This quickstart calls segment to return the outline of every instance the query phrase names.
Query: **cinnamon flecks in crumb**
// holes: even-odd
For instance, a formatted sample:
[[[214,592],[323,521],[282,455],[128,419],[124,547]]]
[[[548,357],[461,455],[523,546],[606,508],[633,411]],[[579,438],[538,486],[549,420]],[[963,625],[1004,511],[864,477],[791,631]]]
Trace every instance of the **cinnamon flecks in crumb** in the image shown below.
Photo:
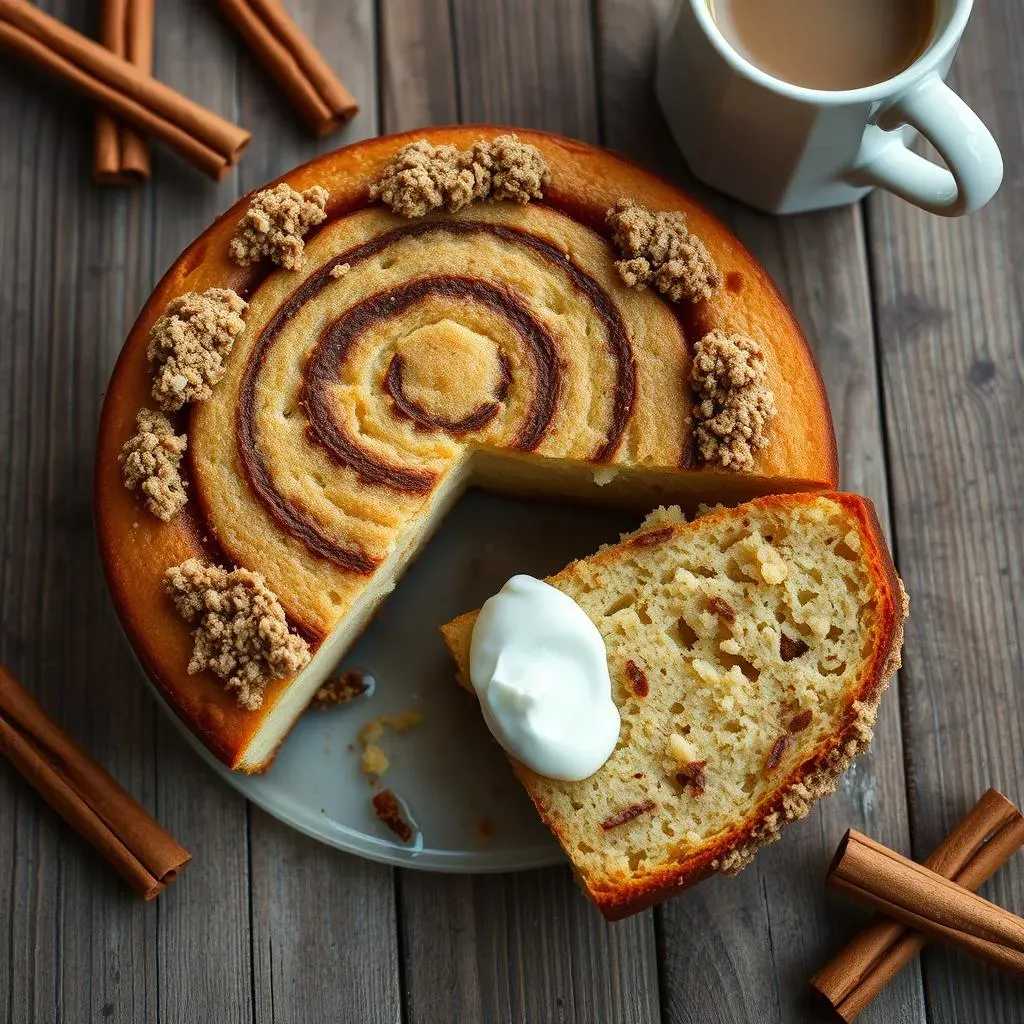
[[[119,458],[125,487],[141,494],[148,510],[155,516],[165,522],[170,521],[187,502],[186,486],[180,475],[179,466],[187,445],[186,435],[176,435],[169,420],[162,413],[143,408],[137,413],[136,422],[137,432],[123,445]]]
[[[209,669],[221,678],[243,708],[256,711],[262,704],[264,690],[271,680],[296,673],[308,663],[310,655],[306,641],[290,631],[283,608],[260,574],[241,568],[229,571],[219,566],[206,566],[196,559],[190,559],[165,572],[164,587],[180,616],[193,627],[194,650],[187,670],[192,674]]]
[[[654,800],[648,800],[635,804],[616,812],[601,822],[601,829],[608,831],[632,820],[642,814],[652,810],[657,806]]]
[[[721,597],[717,596],[712,596],[707,603],[710,611],[725,621],[731,623],[735,622],[736,617],[736,613],[733,607]]]
[[[371,801],[375,813],[379,820],[391,830],[403,842],[408,843],[413,838],[413,829],[405,818],[398,800],[393,791],[389,789],[385,789],[375,795]]]
[[[646,547],[655,546],[671,538],[674,532],[673,527],[666,527],[658,529],[644,531],[628,540],[629,547]]]
[[[772,771],[778,767],[782,760],[790,744],[790,739],[789,735],[784,734],[775,741],[765,761],[765,771]]]
[[[784,633],[780,633],[780,657],[783,662],[789,662],[807,653],[810,649],[807,643],[800,639],[793,639]]]
[[[369,685],[363,673],[356,670],[349,670],[341,675],[327,681],[317,690],[312,703],[314,708],[321,710],[347,703],[363,695],[369,689]]]
[[[330,277],[337,280],[345,276],[350,271],[351,267],[349,263],[343,263],[333,267],[329,273]]]
[[[706,784],[706,760],[697,760],[684,765],[676,774],[676,780],[683,789],[690,788],[694,797],[699,797],[705,792]]]
[[[797,714],[789,723],[788,730],[791,733],[801,732],[809,726],[813,718],[813,712],[809,707]]]
[[[606,213],[606,222],[611,229],[613,241],[623,256],[615,265],[626,286],[639,289],[652,285],[674,302],[686,301],[693,302],[708,298],[721,284],[721,276],[713,259],[701,240],[689,231],[685,214],[678,212],[658,212],[650,210],[627,199],[621,199]]]
[[[154,374],[152,396],[163,411],[176,411],[187,403],[209,399],[214,386],[223,378],[225,370],[224,360],[231,350],[236,336],[244,330],[242,315],[248,304],[231,289],[212,288],[202,293],[188,292],[172,300],[161,317],[154,323],[149,333],[147,357]]]
[[[322,186],[313,186],[300,193],[285,182],[259,192],[252,199],[246,213],[237,226],[229,247],[230,258],[236,263],[244,266],[257,262],[265,257],[286,269],[294,270],[302,267],[304,256],[304,237],[312,226],[322,223],[326,217],[325,209],[329,194]]]
[[[640,667],[632,660],[627,660],[626,665],[626,674],[630,688],[637,697],[646,697],[649,692],[649,683],[646,675]]]
[[[723,469],[745,471],[753,470],[755,453],[767,447],[769,440],[768,428],[776,413],[775,397],[768,386],[763,349],[756,341],[741,335],[729,335],[716,329],[705,336],[696,344],[692,372],[697,447],[700,458]]]
[[[435,146],[423,139],[403,147],[385,168],[381,176],[370,188],[370,198],[379,201],[403,217],[420,217],[439,209],[455,212],[473,202],[488,199],[496,201],[511,200],[520,203],[542,198],[543,190],[549,179],[548,165],[538,149],[522,142],[513,134],[500,136],[491,141],[479,141],[466,151],[447,145]]]

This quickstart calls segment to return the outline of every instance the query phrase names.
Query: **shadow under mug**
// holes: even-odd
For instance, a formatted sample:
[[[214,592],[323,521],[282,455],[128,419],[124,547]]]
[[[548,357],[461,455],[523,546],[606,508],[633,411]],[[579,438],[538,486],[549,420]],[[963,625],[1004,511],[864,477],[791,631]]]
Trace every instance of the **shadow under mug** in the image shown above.
[[[851,204],[879,186],[932,213],[955,217],[981,208],[997,193],[1003,174],[1002,158],[993,137],[975,113],[944,82],[972,9],[974,0],[937,0],[936,23],[926,48],[909,68],[887,81],[855,90],[831,91],[805,88],[774,78],[745,59],[730,45],[714,21],[708,0],[679,0],[662,30],[655,90],[675,140],[695,175],[702,181],[757,208],[780,215]],[[908,149],[917,131],[940,153],[944,167]]]

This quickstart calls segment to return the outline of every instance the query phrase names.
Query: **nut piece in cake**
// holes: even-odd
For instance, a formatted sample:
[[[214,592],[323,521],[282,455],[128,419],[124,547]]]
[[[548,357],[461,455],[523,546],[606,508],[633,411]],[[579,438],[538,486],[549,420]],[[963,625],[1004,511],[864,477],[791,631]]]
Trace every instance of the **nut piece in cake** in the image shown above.
[[[655,212],[628,199],[621,199],[606,213],[606,221],[612,232],[612,240],[623,256],[615,265],[624,283],[631,288],[642,289],[651,284],[673,302],[693,302],[708,298],[721,283],[721,276],[713,259],[701,240],[688,230],[685,213],[677,212]]]
[[[207,566],[193,558],[167,570],[164,579],[164,587],[180,616],[193,627],[194,648],[188,671],[193,674],[209,669],[221,678],[243,708],[255,710],[261,707],[265,688],[271,680],[298,673],[309,662],[310,654],[306,640],[289,630],[285,613],[276,596],[267,587],[261,575],[240,567],[230,571],[218,566]]]
[[[186,485],[179,474],[180,463],[187,446],[186,435],[176,435],[169,420],[162,413],[142,408],[136,416],[137,431],[123,446],[119,458],[125,487],[141,494],[148,510],[155,516],[165,522],[170,521],[187,502]]]
[[[774,396],[767,383],[764,352],[758,342],[741,335],[729,335],[716,330],[704,336],[696,345],[692,371],[697,447],[701,459],[722,469],[748,471],[753,470],[755,453],[767,447],[769,440],[768,428],[776,413]]]
[[[543,190],[549,179],[549,169],[543,156],[536,147],[521,142],[514,134],[498,136],[493,141],[478,141],[465,151],[450,145],[434,146],[422,139],[403,147],[385,168],[381,176],[370,188],[370,199],[378,200],[400,216],[421,217],[439,208],[453,213],[477,200],[510,200],[520,203],[542,198]]]
[[[267,258],[286,269],[293,270],[301,268],[304,260],[304,238],[310,228],[326,220],[326,204],[329,197],[328,191],[320,186],[314,186],[299,192],[284,182],[274,187],[258,192],[251,200],[248,210],[237,226],[229,247],[230,258],[237,264],[245,266]]]
[[[225,369],[224,360],[233,347],[235,337],[245,329],[242,315],[248,304],[231,289],[212,288],[202,293],[188,292],[172,300],[161,317],[151,326],[146,356],[154,374],[152,396],[163,411],[176,411],[187,403],[209,398],[215,385],[224,377]]]

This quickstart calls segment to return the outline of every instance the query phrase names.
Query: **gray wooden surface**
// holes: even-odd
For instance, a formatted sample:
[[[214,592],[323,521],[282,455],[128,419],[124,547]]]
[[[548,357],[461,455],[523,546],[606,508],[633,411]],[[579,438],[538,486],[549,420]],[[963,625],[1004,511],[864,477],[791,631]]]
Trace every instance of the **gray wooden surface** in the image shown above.
[[[864,915],[823,891],[821,875],[843,829],[852,825],[918,857],[926,854],[989,783],[1024,800],[1024,669],[1021,643],[1024,573],[1024,76],[1024,6],[1017,0],[980,0],[951,79],[1001,140],[1008,170],[1003,192],[987,211],[968,220],[941,222],[880,194],[860,208],[780,220],[753,213],[691,182],[652,103],[648,79],[660,0],[292,0],[289,5],[362,102],[362,112],[340,137],[312,141],[209,2],[173,0],[158,5],[156,75],[253,130],[254,142],[236,173],[215,186],[161,150],[151,184],[133,191],[102,191],[89,184],[92,122],[88,107],[0,55],[0,657],[104,764],[195,853],[195,865],[154,905],[141,905],[8,767],[0,763],[0,1022],[453,1022],[797,1022],[829,1019],[809,997],[805,979],[856,930]],[[839,435],[844,485],[876,499],[913,600],[903,671],[883,705],[876,742],[829,799],[737,879],[708,882],[652,912],[607,927],[577,894],[566,869],[473,879],[394,870],[331,851],[279,824],[220,784],[179,739],[137,680],[104,591],[91,530],[90,487],[94,434],[105,381],[126,331],[152,285],[182,247],[237,195],[321,150],[374,133],[463,120],[521,124],[559,131],[614,147],[684,183],[723,216],[769,267],[806,327],[824,371]],[[930,949],[862,1016],[864,1021],[1010,1024],[1024,1020],[1024,986],[953,953]],[[985,891],[1003,905],[1024,914],[1024,860],[1017,858]],[[95,35],[97,4],[46,0],[43,7]]]

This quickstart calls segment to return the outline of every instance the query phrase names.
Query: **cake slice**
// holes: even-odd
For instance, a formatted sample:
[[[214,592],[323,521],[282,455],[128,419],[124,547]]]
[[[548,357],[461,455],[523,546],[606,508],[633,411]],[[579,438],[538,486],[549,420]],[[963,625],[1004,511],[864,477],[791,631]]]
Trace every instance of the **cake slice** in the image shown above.
[[[687,524],[676,510],[657,510],[637,532],[562,571],[547,581],[573,598],[598,627],[606,646],[614,699],[622,718],[619,742],[606,764],[582,782],[562,782],[539,776],[511,757],[514,769],[542,817],[562,845],[583,886],[607,919],[618,919],[653,904],[716,871],[735,874],[788,823],[805,816],[816,799],[833,791],[839,776],[868,745],[881,693],[899,664],[906,599],[870,502],[851,494],[766,496],[735,508],[717,509]],[[441,629],[466,686],[475,611]]]

